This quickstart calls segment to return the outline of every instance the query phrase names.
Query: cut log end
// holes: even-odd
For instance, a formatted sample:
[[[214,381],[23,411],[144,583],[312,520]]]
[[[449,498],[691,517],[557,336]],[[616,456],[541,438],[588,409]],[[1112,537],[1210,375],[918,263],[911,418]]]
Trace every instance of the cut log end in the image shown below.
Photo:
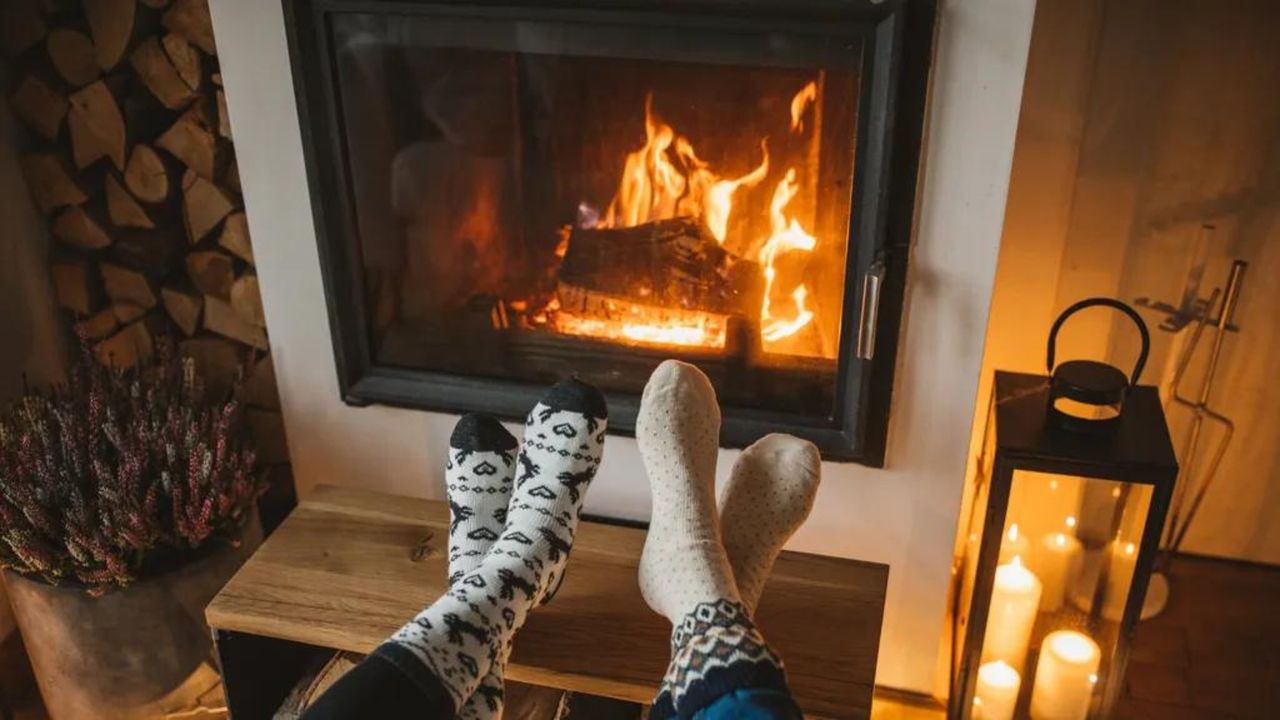
[[[259,282],[256,274],[246,273],[235,280],[230,291],[230,303],[239,316],[256,327],[266,328],[266,321],[261,299]]]
[[[188,84],[158,39],[153,37],[142,41],[130,56],[130,64],[147,89],[167,108],[171,110],[182,109],[191,103],[197,96],[195,88]]]
[[[188,276],[196,289],[206,295],[229,300],[235,279],[234,265],[231,257],[220,252],[212,251],[200,251],[188,254],[185,261]]]
[[[104,72],[113,69],[120,62],[134,33],[136,4],[135,0],[83,0],[83,7],[91,32],[98,65]]]
[[[71,246],[86,250],[96,250],[111,246],[112,240],[106,231],[80,206],[71,206],[64,211],[53,221],[52,232],[57,239]]]
[[[60,207],[83,204],[87,199],[86,195],[75,182],[59,157],[55,155],[41,154],[32,154],[23,156],[21,163],[28,188],[37,206],[43,214],[48,215]]]
[[[177,158],[192,171],[206,179],[212,180],[215,176],[217,161],[217,140],[213,134],[200,120],[197,113],[189,111],[185,114],[157,140],[156,144]]]
[[[261,350],[268,350],[266,331],[243,319],[232,307],[229,302],[213,296],[206,296],[204,310],[204,327],[209,331]]]
[[[101,73],[98,65],[93,42],[84,34],[68,28],[57,28],[49,34],[46,41],[47,50],[54,67],[66,82],[76,88],[81,88],[97,80]]]
[[[255,263],[246,216],[244,212],[237,212],[227,217],[219,239],[220,246],[251,265]]]
[[[60,132],[63,121],[68,111],[68,100],[40,80],[32,76],[27,76],[20,83],[10,99],[11,106],[19,117],[31,128],[48,140],[56,140]]]
[[[207,0],[174,0],[172,5],[163,17],[163,23],[166,29],[178,34],[211,56],[217,56],[216,47],[210,14]]]
[[[68,121],[71,134],[73,154],[76,166],[82,170],[101,158],[108,157],[118,170],[124,171],[126,156],[126,131],[125,124],[116,100],[104,82],[100,80],[69,96],[70,106]]]
[[[168,315],[183,333],[188,337],[192,336],[199,330],[203,303],[203,298],[199,293],[191,292],[175,287],[167,287],[161,290],[162,302]]]
[[[124,178],[126,186],[139,200],[149,203],[160,203],[166,200],[170,193],[169,171],[164,162],[155,150],[144,144],[138,144],[134,148],[125,170]]]
[[[150,282],[144,274],[132,269],[109,263],[102,263],[99,267],[106,294],[114,302],[150,309],[156,306],[157,299]]]
[[[108,174],[105,180],[106,199],[109,216],[113,224],[119,227],[125,227],[147,229],[152,229],[156,226],[147,213],[134,198],[120,183],[114,175]]]
[[[183,201],[184,215],[190,240],[194,244],[202,240],[235,209],[232,199],[217,186],[201,177],[189,172],[184,180]]]

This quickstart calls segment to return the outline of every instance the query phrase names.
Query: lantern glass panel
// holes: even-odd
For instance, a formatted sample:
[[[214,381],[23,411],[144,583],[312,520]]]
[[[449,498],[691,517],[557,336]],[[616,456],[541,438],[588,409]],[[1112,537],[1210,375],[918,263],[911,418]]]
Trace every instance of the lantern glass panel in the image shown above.
[[[1108,694],[1109,670],[1115,664],[1124,613],[1130,598],[1141,545],[1153,496],[1153,486],[1014,469],[1009,489],[1008,508],[1000,531],[998,557],[980,655],[973,716],[984,718],[1028,717],[1085,718],[1096,714]],[[980,543],[969,541],[975,552]]]

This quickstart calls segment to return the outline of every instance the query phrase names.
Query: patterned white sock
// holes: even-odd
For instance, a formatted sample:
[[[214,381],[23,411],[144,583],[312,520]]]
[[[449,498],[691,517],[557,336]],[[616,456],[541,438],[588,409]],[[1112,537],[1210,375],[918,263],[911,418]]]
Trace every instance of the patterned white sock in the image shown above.
[[[821,458],[818,450],[811,442],[788,435],[775,433],[758,440],[741,454],[734,466],[719,502],[723,542],[742,602],[749,615],[753,616],[763,589],[777,557],[787,541],[807,518],[813,506],[821,476]]]
[[[501,662],[502,650],[563,573],[574,538],[584,496],[600,462],[605,435],[607,412],[603,396],[595,389],[574,379],[555,385],[529,414],[518,460],[521,470],[515,481],[505,529],[478,566],[465,575],[438,600],[390,637],[375,653],[393,663],[428,692],[442,686],[453,699],[455,708],[462,708],[495,662]]]
[[[673,623],[672,658],[649,716],[654,720],[690,717],[725,694],[739,688],[786,688],[781,661],[768,647],[741,602],[721,539],[715,504],[714,478],[720,421],[714,390],[705,375],[691,365],[668,359],[656,369],[644,390],[635,432],[652,493],[652,517],[639,568],[639,584],[646,603]]]
[[[453,584],[477,567],[504,530],[515,472],[518,441],[497,420],[487,416],[469,414],[460,419],[451,435],[446,470],[446,486],[451,515],[449,546],[449,584]],[[489,720],[502,717],[504,691],[504,665],[510,646],[503,646],[502,661],[493,663],[474,693],[465,702],[456,715],[462,720]]]

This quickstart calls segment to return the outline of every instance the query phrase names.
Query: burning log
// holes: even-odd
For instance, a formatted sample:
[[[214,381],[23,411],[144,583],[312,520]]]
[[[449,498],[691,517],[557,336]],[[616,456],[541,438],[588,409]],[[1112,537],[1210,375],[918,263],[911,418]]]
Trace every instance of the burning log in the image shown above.
[[[623,298],[647,305],[731,315],[749,315],[759,304],[761,270],[757,263],[739,258],[721,247],[701,223],[689,218],[673,218],[626,228],[573,229],[559,277],[560,283],[574,289]]]

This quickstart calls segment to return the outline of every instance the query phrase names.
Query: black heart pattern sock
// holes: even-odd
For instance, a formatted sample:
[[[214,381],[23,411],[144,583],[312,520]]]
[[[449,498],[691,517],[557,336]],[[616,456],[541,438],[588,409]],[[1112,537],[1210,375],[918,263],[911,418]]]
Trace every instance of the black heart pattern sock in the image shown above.
[[[584,497],[599,465],[604,443],[607,413],[604,397],[594,388],[573,379],[555,385],[534,408],[527,420],[505,530],[478,566],[451,586],[444,596],[391,636],[375,653],[393,663],[427,691],[442,685],[454,701],[454,708],[462,708],[495,662],[500,662],[504,647],[563,574],[572,545]]]
[[[454,584],[479,565],[505,528],[515,472],[518,441],[495,418],[471,414],[460,419],[451,435],[446,471],[446,487],[451,516],[449,543],[449,584]],[[504,662],[494,662],[476,690],[464,703],[456,715],[462,720],[492,720],[502,716],[504,689]],[[504,661],[508,651],[504,646],[502,655]]]

